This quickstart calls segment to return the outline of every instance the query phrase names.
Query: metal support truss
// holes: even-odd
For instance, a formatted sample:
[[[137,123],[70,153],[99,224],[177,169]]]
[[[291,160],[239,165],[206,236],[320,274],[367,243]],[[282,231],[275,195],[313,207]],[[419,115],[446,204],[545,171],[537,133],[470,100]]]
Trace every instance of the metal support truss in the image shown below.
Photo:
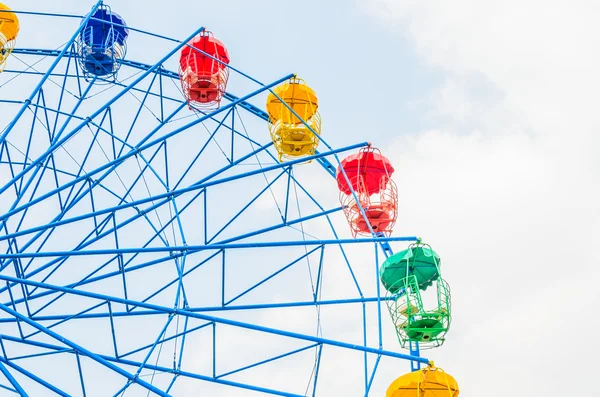
[[[15,62],[0,77],[0,168],[0,369],[6,384],[0,384],[3,391],[26,396],[32,384],[66,397],[65,379],[47,379],[27,369],[29,360],[69,356],[77,371],[66,376],[86,397],[95,368],[102,367],[119,376],[112,393],[116,396],[135,386],[159,396],[172,396],[180,380],[190,379],[277,396],[317,396],[326,377],[322,371],[338,351],[351,352],[360,362],[360,383],[366,397],[373,389],[383,357],[410,361],[413,370],[428,362],[413,345],[408,355],[384,347],[382,297],[377,273],[366,276],[361,268],[377,269],[381,258],[393,254],[392,245],[418,240],[416,236],[350,239],[339,230],[344,221],[336,197],[328,194],[341,154],[367,146],[367,141],[333,148],[323,134],[321,151],[307,158],[279,163],[265,126],[269,115],[253,101],[295,75],[290,73],[268,84],[249,76],[231,64],[228,68],[257,87],[239,95],[228,91],[220,108],[205,112],[191,112],[179,90],[179,75],[165,66],[203,27],[181,41],[131,26],[129,31],[167,42],[172,49],[149,64],[123,59],[118,78],[106,89],[102,76],[86,80],[72,45],[90,17],[19,10],[21,16],[54,18],[58,20],[83,22],[61,49],[16,48],[13,53],[25,67]],[[268,371],[305,354],[312,354],[315,362],[306,377],[306,389],[282,390],[266,382],[251,384],[236,377],[255,371]],[[220,345],[230,332],[283,341],[285,348],[230,367]],[[346,341],[322,329],[321,318],[332,308],[353,309],[352,337]],[[314,330],[260,323],[261,313],[273,320],[283,312],[306,313]],[[186,360],[194,354],[191,339],[203,336],[209,341],[201,357],[210,359],[209,370],[190,368]],[[86,338],[85,326],[101,323],[105,326],[100,336],[108,351]],[[29,81],[34,88],[25,99],[9,90],[16,78]],[[170,381],[161,384],[156,374],[168,374]],[[339,291],[326,282],[335,276]],[[145,329],[145,321],[156,325],[156,331]],[[133,333],[137,340],[125,342]],[[313,159],[317,166],[303,164]],[[91,13],[103,3],[98,0]]]

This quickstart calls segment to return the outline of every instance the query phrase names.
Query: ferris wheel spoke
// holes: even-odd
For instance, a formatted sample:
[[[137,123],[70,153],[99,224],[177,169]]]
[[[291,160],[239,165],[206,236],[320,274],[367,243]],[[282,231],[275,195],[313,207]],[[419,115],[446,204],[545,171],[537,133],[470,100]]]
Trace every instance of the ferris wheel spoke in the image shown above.
[[[163,339],[157,343],[148,344],[134,349],[130,351],[123,353],[118,356],[121,358],[125,358],[151,348],[156,344],[164,344],[168,342],[184,336],[195,332],[203,329],[214,324],[214,322],[206,322],[202,324],[189,329],[185,329],[182,331],[170,336]]]
[[[202,306],[198,307],[192,306],[187,309],[191,312],[207,313],[214,312],[259,311],[273,309],[296,308],[311,306],[349,305],[356,304],[371,303],[371,304],[393,300],[391,297],[364,297],[362,298],[350,298],[323,300],[297,301],[287,302],[263,303],[240,305],[216,306]],[[131,316],[133,312],[137,316],[164,316],[164,313],[160,311],[144,309],[140,310],[134,307],[129,311],[116,311],[108,310],[104,312],[87,313],[93,306],[87,308],[85,313],[69,313],[42,315],[32,315],[31,319],[40,323],[55,321],[85,320],[107,318],[115,318]],[[7,317],[5,318],[0,318],[0,323],[16,323],[17,319]],[[58,291],[46,291],[48,292],[39,293],[34,298],[50,295]],[[25,301],[21,298],[14,301],[17,306]],[[147,298],[140,301],[144,303],[149,302]],[[65,288],[71,288],[67,286]]]
[[[147,94],[151,97],[156,98],[164,102],[170,102],[180,104],[186,102],[181,99],[176,97],[148,91],[137,87],[131,87],[129,91],[143,94]],[[19,71],[7,69],[1,73],[5,74],[39,75],[42,76],[46,73],[34,70],[28,71]],[[103,83],[110,83],[114,87],[128,88],[128,85],[124,83],[127,80],[117,81],[113,81],[105,79],[101,77],[97,77],[97,81]],[[69,79],[74,79],[78,80],[82,77],[78,74],[66,73],[52,73],[49,77],[66,77]],[[24,53],[30,55],[41,51],[43,50],[31,49],[15,49],[13,53]],[[0,103],[24,104],[26,101],[16,101],[0,100]],[[76,59],[77,55],[71,52],[65,55],[64,58],[69,58]],[[86,99],[91,99],[100,94],[107,91],[101,91],[101,92],[86,96]],[[83,96],[81,91],[79,88],[79,97]],[[159,79],[164,74],[158,73]],[[40,54],[35,54],[39,56]]]
[[[30,280],[19,279],[4,275],[0,275],[0,280],[16,282],[48,289],[66,292],[70,294],[104,301],[108,301],[159,311],[165,314],[184,316],[201,320],[213,322],[236,328],[246,329],[310,342],[314,342],[346,349],[372,354],[405,359],[425,363],[429,363],[428,359],[417,357],[395,352],[328,339],[309,335],[296,333],[240,321],[193,312],[182,309],[176,309],[148,303],[144,303],[137,301],[85,291],[70,289],[44,283],[40,283]],[[52,336],[53,332],[38,324],[27,317],[7,307],[6,305],[0,304],[0,309],[7,312],[35,328],[42,327],[48,335]]]
[[[136,248],[101,249],[74,251],[55,251],[31,252],[22,252],[6,254],[0,254],[0,259],[25,258],[37,258],[60,257],[95,255],[126,254],[167,252],[174,253],[195,253],[203,251],[211,251],[225,249],[264,248],[283,246],[291,246],[332,245],[337,246],[341,244],[360,244],[382,242],[415,242],[419,240],[417,237],[411,236],[406,237],[386,237],[351,239],[327,239],[305,240],[286,241],[282,242],[278,241],[267,241],[242,243],[220,244],[215,243],[204,245],[173,246],[165,247],[148,247],[144,249]]]
[[[240,210],[230,219],[214,234],[209,239],[207,236],[207,243],[210,243],[216,238],[224,231],[253,204],[257,200],[261,197],[286,173],[286,169],[277,174],[274,179],[266,184],[268,185],[258,193]],[[261,234],[259,230],[256,235]]]
[[[133,149],[133,146],[129,145],[119,137],[112,132],[104,128],[98,123],[91,120],[87,120],[84,115],[70,114],[67,112],[58,110],[47,105],[45,101],[42,88],[39,93],[42,103],[31,103],[29,106],[44,112],[44,119],[38,121],[38,124],[42,124],[43,128],[51,135],[50,126],[52,125],[50,122],[50,114],[54,114],[58,116],[65,117],[69,116],[78,121],[83,122],[87,121],[88,125],[96,128],[108,135],[117,142],[126,145],[129,149]],[[11,142],[5,139],[5,143],[0,144],[2,148]],[[28,159],[26,166],[31,166],[32,161],[34,160]],[[26,102],[24,101],[14,101],[14,103],[23,104]],[[68,173],[66,170],[56,170],[59,172]],[[0,104],[8,101],[0,100]],[[106,110],[110,114],[110,108]]]
[[[270,226],[251,232],[246,233],[228,238],[224,240],[221,240],[213,244],[224,244],[224,245],[248,238],[260,235],[266,233],[274,231],[280,229],[288,227],[322,217],[326,217],[342,210],[342,206],[334,209],[326,210],[311,215],[303,216],[305,217],[285,221],[279,224],[274,225]]]
[[[73,315],[64,318],[45,327],[48,329],[51,329],[68,321],[69,319],[79,317],[83,315],[99,308],[107,304],[104,302],[100,302]],[[44,331],[37,330],[23,336],[23,339],[28,339],[32,337],[42,333]],[[37,313],[42,309],[30,314],[28,317],[32,319],[36,317]]]
[[[8,370],[1,360],[0,361],[0,372],[2,372],[5,377],[13,387],[15,389],[11,389],[5,386],[1,385],[4,388],[9,391],[20,394],[22,396],[29,396],[17,381]]]

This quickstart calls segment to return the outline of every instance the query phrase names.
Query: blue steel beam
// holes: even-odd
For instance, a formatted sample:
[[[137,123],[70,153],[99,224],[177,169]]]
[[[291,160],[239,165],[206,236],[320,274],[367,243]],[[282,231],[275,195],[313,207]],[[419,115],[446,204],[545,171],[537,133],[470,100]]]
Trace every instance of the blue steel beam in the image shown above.
[[[241,305],[216,306],[204,307],[191,307],[186,310],[192,312],[215,312],[260,310],[290,308],[294,308],[310,306],[319,306],[382,302],[395,299],[391,297],[370,297],[366,298],[353,298],[330,300],[300,301],[296,302],[270,303],[261,304]],[[163,313],[152,310],[125,311],[121,312],[112,312],[109,308],[109,311],[104,313],[93,313],[77,315],[71,314],[39,315],[30,317],[34,320],[40,322],[63,320],[69,318],[73,320],[78,320],[119,317],[135,316],[164,315]],[[0,323],[13,323],[19,320],[12,318],[0,318]],[[18,304],[23,301],[15,300],[15,303]]]
[[[352,350],[390,357],[420,362],[428,364],[429,360],[422,357],[415,357],[408,355],[391,351],[348,343],[319,337],[292,332],[257,325],[203,314],[182,309],[173,308],[111,296],[85,291],[75,290],[61,287],[49,284],[36,282],[31,280],[21,279],[4,275],[0,275],[0,280],[15,283],[20,283],[41,288],[59,291],[74,295],[111,302],[158,311],[166,314],[183,316],[235,327],[245,329],[307,341]],[[37,328],[42,326],[33,321],[27,317],[7,307],[6,305],[0,304],[1,309],[27,323]],[[54,334],[51,330],[47,330],[48,335]]]
[[[302,255],[286,265],[282,267],[245,290],[223,304],[226,306],[242,297],[256,288],[275,277],[294,265],[298,263],[302,260],[308,258],[308,257],[323,247],[321,246],[316,246],[316,247]]]
[[[43,110],[45,112],[52,113],[60,116],[71,117],[74,119],[81,121],[86,121],[85,117],[80,116],[57,110],[46,105],[35,103],[31,103],[29,107]],[[120,143],[128,146],[129,150],[135,148],[111,132],[107,130],[97,123],[92,120],[88,120],[88,124],[93,127],[98,129]],[[25,101],[9,101],[0,99],[0,103],[12,103],[21,104]],[[67,173],[66,171],[57,169],[57,172]],[[121,86],[126,87],[125,84]],[[177,102],[182,103],[181,100]],[[5,71],[2,73],[6,73],[6,69]],[[27,165],[31,165],[28,162]],[[140,92],[145,92],[143,91],[140,90]]]
[[[23,396],[27,397],[28,395],[12,375],[0,361],[0,370],[8,380],[14,388],[15,389],[14,391],[19,393],[22,397]]]
[[[0,357],[0,362],[5,364],[17,371],[23,375],[55,393],[63,397],[72,397],[70,396],[53,385],[47,382],[41,378],[37,376],[31,372],[8,360],[4,357]],[[7,335],[5,339],[10,339]]]
[[[63,257],[97,255],[123,254],[142,253],[150,253],[163,252],[187,254],[187,255],[207,250],[258,248],[286,247],[297,246],[355,244],[379,242],[380,239],[390,242],[415,242],[419,240],[416,236],[409,236],[407,237],[363,238],[359,239],[343,239],[333,240],[329,239],[319,240],[291,241],[284,241],[237,243],[180,246],[136,248],[105,249],[101,250],[69,251],[40,252],[32,253],[24,253],[26,252],[0,254],[0,259],[30,258],[53,257]]]

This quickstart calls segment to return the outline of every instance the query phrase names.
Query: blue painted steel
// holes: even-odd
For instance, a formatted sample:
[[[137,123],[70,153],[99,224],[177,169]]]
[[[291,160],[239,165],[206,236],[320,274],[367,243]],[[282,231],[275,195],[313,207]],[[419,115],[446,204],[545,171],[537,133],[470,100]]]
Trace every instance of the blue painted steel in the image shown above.
[[[10,253],[0,254],[0,259],[29,258],[58,257],[64,257],[94,255],[121,254],[166,252],[173,253],[177,252],[181,255],[194,253],[207,250],[259,248],[323,245],[357,244],[377,242],[380,239],[366,238],[360,239],[353,239],[290,241],[253,242],[245,243],[216,244],[181,246],[159,247],[110,249],[98,250],[74,251],[55,251],[28,253]],[[406,242],[416,242],[419,238],[410,236],[408,237],[387,237],[385,241]]]
[[[420,353],[419,344],[418,342],[413,342],[411,341],[409,345],[409,349],[411,356],[418,357],[420,357]],[[416,371],[420,369],[421,369],[421,362],[417,361],[411,361],[411,371]]]
[[[0,361],[0,370],[3,374],[9,381],[14,388],[15,389],[14,391],[19,393],[22,396],[28,396],[28,395],[12,375]]]
[[[87,395],[85,387],[85,383],[84,381],[83,374],[82,370],[80,357],[79,353],[76,353],[77,364],[78,368],[79,377],[82,390],[82,393],[83,397],[86,397]]]
[[[7,365],[33,381],[43,386],[49,390],[61,396],[66,397],[71,397],[66,393],[53,385],[45,381],[31,372],[25,369],[11,361],[5,358],[0,358],[0,362],[1,362]],[[10,338],[5,335],[4,338],[8,340]]]
[[[393,298],[386,298],[369,297],[365,298],[355,298],[328,300],[300,301],[277,303],[272,303],[245,305],[212,306],[200,307],[190,307],[186,310],[193,312],[239,311],[290,308],[313,306],[340,305],[362,303],[376,303],[382,301],[390,300]],[[111,308],[108,313],[98,313],[78,315],[41,315],[30,317],[34,320],[40,322],[62,320],[70,316],[74,320],[79,319],[110,318],[132,316],[138,316],[157,315],[156,311],[147,311],[133,310],[125,312],[113,312]],[[17,322],[15,318],[1,318],[0,323],[10,323]],[[36,297],[49,295],[51,293],[43,293]],[[148,302],[147,298],[140,302]],[[16,304],[21,303],[17,299]],[[64,287],[68,289],[73,287]]]
[[[381,358],[381,356],[377,356],[376,361],[367,385],[365,392],[365,397],[368,397],[376,372],[378,368],[379,363]]]
[[[111,296],[61,287],[49,284],[36,282],[31,280],[20,279],[4,275],[0,275],[0,280],[16,283],[20,283],[24,284],[57,291],[65,292],[69,294],[118,303],[154,310],[167,314],[174,315],[181,315],[216,323],[288,337],[295,339],[324,344],[352,350],[385,356],[417,361],[427,364],[429,360],[425,358],[412,356],[400,353],[353,344],[334,340],[296,333],[223,318],[178,309]],[[0,309],[33,326],[38,329],[43,329],[46,334],[53,337],[58,335],[26,317],[2,304],[0,304]],[[78,347],[68,345],[77,350]],[[82,355],[86,352],[82,350]]]

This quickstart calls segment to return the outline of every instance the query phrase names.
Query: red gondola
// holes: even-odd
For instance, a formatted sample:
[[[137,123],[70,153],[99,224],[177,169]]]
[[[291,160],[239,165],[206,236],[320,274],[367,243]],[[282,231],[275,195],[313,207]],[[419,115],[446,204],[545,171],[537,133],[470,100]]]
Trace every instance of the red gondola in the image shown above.
[[[222,42],[214,38],[212,32],[204,31],[193,39],[183,48],[180,59],[180,78],[184,95],[190,106],[194,105],[201,108],[217,108],[225,92],[229,75],[229,71],[226,65],[230,62],[228,51]]]
[[[358,234],[371,235],[371,230],[376,233],[382,233],[389,236],[397,219],[397,189],[391,178],[394,169],[390,161],[377,149],[370,146],[361,150],[358,154],[352,155],[343,160],[338,168],[336,176],[340,193],[340,201],[355,237]],[[352,191],[353,190],[366,215],[366,221],[361,212]],[[346,175],[341,172],[342,167]]]

